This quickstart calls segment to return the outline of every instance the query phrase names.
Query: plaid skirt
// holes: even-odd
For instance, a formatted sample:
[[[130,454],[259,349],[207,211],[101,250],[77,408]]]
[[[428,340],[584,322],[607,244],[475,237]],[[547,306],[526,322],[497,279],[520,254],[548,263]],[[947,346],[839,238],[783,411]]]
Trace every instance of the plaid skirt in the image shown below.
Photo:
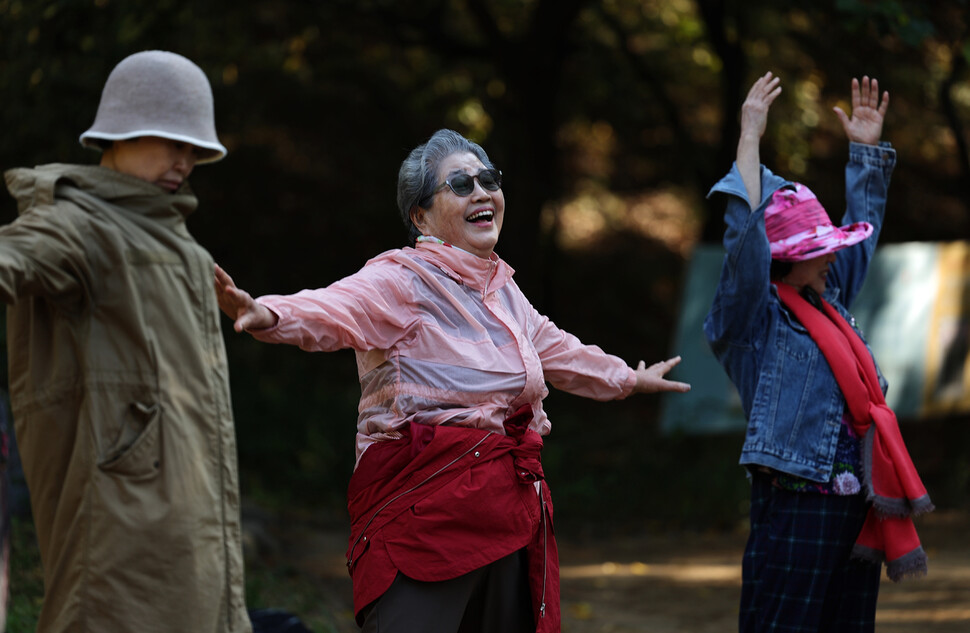
[[[881,565],[850,558],[851,550],[865,520],[869,506],[863,494],[841,496],[788,491],[772,485],[772,475],[754,471],[752,478],[752,493],[749,537],[742,565],[743,579],[739,628],[742,633],[873,633]]]

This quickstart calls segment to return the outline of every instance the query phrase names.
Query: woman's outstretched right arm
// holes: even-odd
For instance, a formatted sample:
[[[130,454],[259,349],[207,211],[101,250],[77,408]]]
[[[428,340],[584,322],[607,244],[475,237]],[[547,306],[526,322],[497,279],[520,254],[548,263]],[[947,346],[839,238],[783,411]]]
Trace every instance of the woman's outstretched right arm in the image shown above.
[[[254,300],[249,293],[237,287],[230,276],[219,266],[215,264],[215,289],[220,309],[230,318],[234,320],[234,331],[239,332],[250,330],[263,329],[275,326],[278,320],[277,315],[267,308]]]

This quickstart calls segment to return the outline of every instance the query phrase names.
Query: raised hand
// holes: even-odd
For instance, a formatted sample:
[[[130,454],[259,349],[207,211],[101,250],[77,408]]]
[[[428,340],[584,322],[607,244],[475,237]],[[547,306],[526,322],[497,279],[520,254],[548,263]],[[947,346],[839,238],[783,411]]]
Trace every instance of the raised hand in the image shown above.
[[[767,72],[752,85],[741,109],[741,130],[738,145],[736,163],[747,193],[749,203],[752,209],[757,208],[761,201],[760,160],[760,140],[765,131],[769,108],[782,91],[779,78]]]
[[[765,133],[768,112],[773,101],[781,94],[780,79],[774,76],[771,72],[767,72],[752,85],[741,109],[741,135],[752,134],[758,139]]]
[[[889,103],[889,96],[888,91],[884,91],[880,100],[878,80],[864,75],[860,84],[858,78],[853,78],[851,86],[852,113],[850,118],[842,109],[837,106],[833,108],[841,123],[849,140],[854,142],[875,145],[879,142],[886,111]]]
[[[634,391],[641,393],[650,393],[667,391],[680,392],[690,391],[691,387],[686,383],[666,380],[664,376],[674,367],[680,363],[682,357],[678,356],[667,360],[659,362],[647,367],[644,361],[640,361],[636,369],[637,382]]]

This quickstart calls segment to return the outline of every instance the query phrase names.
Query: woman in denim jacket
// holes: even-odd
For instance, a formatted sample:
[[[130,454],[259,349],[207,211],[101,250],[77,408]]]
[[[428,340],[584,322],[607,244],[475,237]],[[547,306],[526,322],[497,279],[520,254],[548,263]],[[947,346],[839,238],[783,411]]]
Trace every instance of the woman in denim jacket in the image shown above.
[[[834,108],[850,142],[846,178],[846,211],[841,229],[833,224],[808,188],[779,177],[760,164],[759,146],[770,105],[781,92],[778,78],[769,73],[755,81],[742,108],[741,131],[735,166],[711,191],[728,194],[724,243],[726,254],[719,286],[703,328],[710,345],[740,393],[748,424],[740,462],[752,475],[751,532],[744,558],[740,631],[873,631],[880,566],[851,554],[872,506],[861,468],[860,440],[849,417],[846,397],[821,348],[779,295],[779,287],[792,287],[819,309],[827,302],[854,332],[856,323],[847,310],[862,286],[881,229],[895,151],[880,139],[889,93],[880,96],[876,79],[852,80],[852,116]],[[879,370],[872,372],[879,399],[887,388]]]

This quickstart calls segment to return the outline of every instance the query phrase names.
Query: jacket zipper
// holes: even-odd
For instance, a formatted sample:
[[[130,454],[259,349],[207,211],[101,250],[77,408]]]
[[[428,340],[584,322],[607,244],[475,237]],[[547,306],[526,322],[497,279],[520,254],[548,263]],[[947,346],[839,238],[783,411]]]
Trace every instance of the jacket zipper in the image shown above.
[[[352,566],[356,559],[353,556],[359,541],[368,539],[365,535],[367,529],[370,525],[384,509],[402,497],[413,492],[426,484],[466,456],[473,451],[490,436],[494,433],[489,431],[486,436],[482,437],[479,441],[463,453],[430,475],[424,480],[416,484],[409,489],[400,493],[389,500],[374,512],[361,531],[351,548],[347,564],[348,569],[352,569]]]
[[[482,300],[484,301],[488,293],[489,286],[492,279],[497,271],[497,264],[489,259],[488,265],[488,269],[485,276],[485,282],[482,291]]]

